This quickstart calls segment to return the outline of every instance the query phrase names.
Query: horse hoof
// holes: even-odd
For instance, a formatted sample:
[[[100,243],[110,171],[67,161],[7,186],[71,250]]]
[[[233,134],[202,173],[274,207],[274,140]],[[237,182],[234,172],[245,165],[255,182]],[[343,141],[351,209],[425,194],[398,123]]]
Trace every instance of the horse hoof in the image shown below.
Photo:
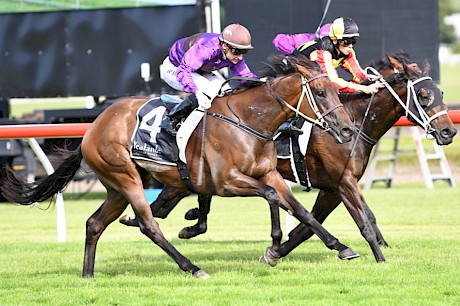
[[[275,267],[277,265],[279,258],[280,257],[275,256],[272,251],[268,248],[264,255],[263,255],[259,258],[259,262],[262,263],[270,265],[271,267]]]
[[[189,239],[195,236],[197,236],[190,232],[189,231],[187,227],[185,227],[179,232],[178,237],[181,239]]]
[[[124,215],[119,218],[119,222],[125,225],[127,225],[132,218],[130,215],[126,214]]]
[[[125,215],[123,215],[123,216],[119,218],[119,222],[127,226],[138,227],[139,227],[138,221],[135,216]]]
[[[388,243],[386,241],[382,240],[378,241],[378,244],[383,247],[385,248],[389,248],[390,247]]]
[[[195,220],[199,218],[199,209],[197,208],[192,208],[187,211],[184,217],[187,220]]]
[[[338,257],[342,260],[346,260],[344,259],[350,260],[359,257],[360,255],[350,248],[347,248],[347,249],[340,251]]]
[[[205,272],[204,270],[199,270],[194,273],[193,272],[193,277],[196,278],[202,279],[206,279],[210,278],[210,275]]]

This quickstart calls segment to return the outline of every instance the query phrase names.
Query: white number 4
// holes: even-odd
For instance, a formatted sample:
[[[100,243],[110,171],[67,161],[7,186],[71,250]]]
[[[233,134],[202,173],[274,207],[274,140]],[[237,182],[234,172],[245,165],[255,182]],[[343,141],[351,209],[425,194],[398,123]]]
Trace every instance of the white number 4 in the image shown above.
[[[160,106],[153,109],[147,114],[143,116],[142,121],[139,127],[139,129],[145,130],[150,132],[150,142],[155,144],[156,140],[156,135],[160,132],[161,128],[159,127],[161,123],[163,116],[164,113],[166,109],[164,106]]]

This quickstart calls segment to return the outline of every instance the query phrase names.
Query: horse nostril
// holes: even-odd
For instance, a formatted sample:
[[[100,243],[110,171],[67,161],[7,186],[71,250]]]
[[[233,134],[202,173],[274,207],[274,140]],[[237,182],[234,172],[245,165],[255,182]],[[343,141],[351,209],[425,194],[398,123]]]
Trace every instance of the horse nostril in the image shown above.
[[[452,137],[456,135],[457,133],[457,129],[455,128],[450,129],[448,128],[444,128],[446,129],[442,129],[441,133],[443,137]]]
[[[343,127],[341,130],[341,135],[346,138],[347,138],[351,137],[352,133],[352,129],[351,128],[347,126],[348,127]]]

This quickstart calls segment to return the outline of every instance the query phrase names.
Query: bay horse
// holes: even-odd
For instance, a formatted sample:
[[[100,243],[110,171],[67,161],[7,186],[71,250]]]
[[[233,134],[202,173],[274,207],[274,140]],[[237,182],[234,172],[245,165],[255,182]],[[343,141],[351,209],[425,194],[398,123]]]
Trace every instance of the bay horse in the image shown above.
[[[215,99],[207,113],[209,117],[203,134],[203,123],[199,124],[191,136],[186,148],[187,165],[195,191],[205,197],[216,195],[227,197],[240,196],[260,196],[268,202],[271,216],[271,228],[272,246],[267,249],[269,265],[276,266],[282,235],[279,216],[280,205],[313,230],[330,249],[338,250],[340,259],[350,259],[358,256],[353,250],[342,244],[319,224],[295,198],[276,168],[277,162],[276,151],[272,136],[281,124],[291,117],[300,116],[314,122],[330,133],[339,142],[344,143],[351,140],[353,124],[339,101],[336,88],[322,72],[317,64],[308,60],[279,57],[269,58],[267,70],[280,77],[267,80],[264,86],[257,86]],[[153,215],[143,189],[151,177],[183,192],[188,190],[181,178],[177,167],[138,159],[131,159],[129,151],[131,138],[136,125],[138,109],[150,99],[143,97],[123,98],[106,108],[91,125],[84,136],[80,147],[73,151],[67,151],[69,155],[54,173],[30,184],[7,167],[1,190],[7,201],[28,205],[48,199],[66,187],[79,168],[83,158],[97,175],[107,191],[107,197],[95,213],[90,216],[86,223],[86,236],[82,277],[94,277],[94,268],[97,243],[107,226],[119,217],[130,203],[137,216],[140,230],[171,257],[183,271],[190,272],[196,278],[209,278],[208,274],[179,252],[163,235]],[[204,152],[201,185],[198,181],[200,152]],[[212,114],[228,118],[224,122]]]
[[[356,121],[356,130],[360,130],[353,135],[353,141],[345,144],[337,145],[335,141],[318,128],[313,127],[305,159],[311,187],[320,189],[311,213],[321,224],[342,201],[363,235],[369,244],[377,262],[386,261],[379,245],[389,247],[376,223],[376,219],[366,202],[358,183],[366,168],[374,145],[395,123],[404,113],[413,122],[421,126],[436,139],[437,145],[449,145],[457,132],[447,113],[447,107],[442,101],[442,94],[440,90],[429,76],[429,64],[425,63],[424,72],[415,64],[405,52],[401,51],[373,64],[383,77],[380,81],[386,82],[387,88],[379,91],[374,97],[361,93],[341,95],[344,105],[352,118]],[[198,197],[199,207],[190,209],[185,215],[188,220],[198,219],[198,224],[181,229],[179,238],[189,238],[205,233],[207,228],[206,217],[210,210],[210,200]],[[169,186],[165,186],[159,197],[152,205],[153,214],[164,219],[180,200],[189,194],[175,189]],[[285,256],[302,242],[310,238],[314,233],[300,223],[289,235],[289,240],[281,245],[281,257]],[[284,179],[299,183],[293,170],[290,159],[278,159],[277,169]],[[136,225],[127,215],[119,221],[128,225]],[[402,101],[408,101],[405,105]],[[390,91],[394,91],[394,96]]]

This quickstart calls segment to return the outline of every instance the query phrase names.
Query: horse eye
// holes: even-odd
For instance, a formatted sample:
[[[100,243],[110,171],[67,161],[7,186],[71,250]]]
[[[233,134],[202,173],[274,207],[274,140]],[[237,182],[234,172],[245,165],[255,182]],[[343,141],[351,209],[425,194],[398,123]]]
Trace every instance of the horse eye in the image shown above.
[[[323,90],[317,90],[316,95],[317,93],[317,96],[321,97],[325,97],[326,95],[325,96],[325,91]]]

